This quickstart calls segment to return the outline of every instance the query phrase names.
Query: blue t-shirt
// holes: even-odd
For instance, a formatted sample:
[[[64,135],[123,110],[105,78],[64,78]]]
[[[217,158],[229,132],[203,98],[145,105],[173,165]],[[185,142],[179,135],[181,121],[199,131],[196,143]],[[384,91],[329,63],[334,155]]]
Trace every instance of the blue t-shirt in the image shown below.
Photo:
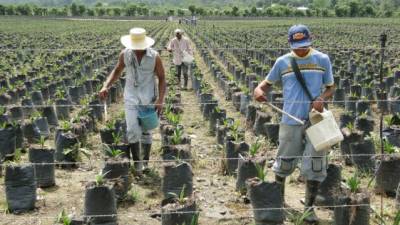
[[[273,84],[278,81],[282,81],[284,103],[283,110],[296,117],[302,120],[308,120],[308,114],[310,110],[310,100],[297,79],[291,67],[291,57],[295,57],[300,70],[308,88],[314,98],[318,97],[321,93],[324,86],[331,86],[334,84],[332,71],[332,67],[329,56],[314,49],[311,49],[307,56],[303,57],[298,57],[292,52],[278,58],[273,67],[270,71],[266,78],[267,83]],[[282,123],[289,125],[299,125],[299,123],[285,115],[282,115]]]

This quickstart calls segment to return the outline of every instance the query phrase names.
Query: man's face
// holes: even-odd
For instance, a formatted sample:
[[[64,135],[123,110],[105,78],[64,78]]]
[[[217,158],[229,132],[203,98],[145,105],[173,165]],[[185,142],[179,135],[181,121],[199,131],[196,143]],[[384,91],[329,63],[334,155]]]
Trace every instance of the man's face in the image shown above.
[[[307,47],[302,47],[294,49],[293,50],[294,53],[298,56],[303,57],[307,55],[310,50],[310,46],[305,46]]]
[[[181,33],[176,33],[176,37],[179,39],[181,39],[182,35]]]

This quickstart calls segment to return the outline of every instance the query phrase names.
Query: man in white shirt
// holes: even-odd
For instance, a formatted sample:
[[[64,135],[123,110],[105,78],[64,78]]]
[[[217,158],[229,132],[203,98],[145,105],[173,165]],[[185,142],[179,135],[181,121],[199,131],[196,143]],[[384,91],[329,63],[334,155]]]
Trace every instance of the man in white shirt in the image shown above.
[[[192,49],[190,45],[189,39],[183,36],[183,31],[179,29],[175,29],[175,36],[170,42],[167,48],[168,51],[173,53],[173,62],[176,67],[176,73],[179,83],[180,86],[181,84],[181,76],[183,72],[184,79],[184,83],[183,88],[185,89],[187,88],[188,80],[188,72],[189,66],[184,63],[183,62],[184,52],[189,53],[187,54],[193,55],[193,53]]]

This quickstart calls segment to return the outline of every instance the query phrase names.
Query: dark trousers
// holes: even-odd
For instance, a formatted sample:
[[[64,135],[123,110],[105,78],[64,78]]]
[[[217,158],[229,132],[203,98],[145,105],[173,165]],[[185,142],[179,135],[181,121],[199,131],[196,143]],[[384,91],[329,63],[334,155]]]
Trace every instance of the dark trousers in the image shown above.
[[[178,79],[179,83],[180,86],[181,82],[181,77],[183,73],[184,81],[184,86],[187,87],[188,83],[188,66],[183,63],[180,65],[176,65],[176,75]]]

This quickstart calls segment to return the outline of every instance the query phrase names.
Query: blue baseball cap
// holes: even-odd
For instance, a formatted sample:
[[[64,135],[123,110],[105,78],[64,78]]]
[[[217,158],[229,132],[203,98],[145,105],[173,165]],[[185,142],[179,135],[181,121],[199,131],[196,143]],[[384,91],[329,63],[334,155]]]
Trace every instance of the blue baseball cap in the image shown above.
[[[295,25],[290,28],[288,34],[288,40],[291,48],[294,49],[303,47],[307,47],[312,45],[311,37],[311,33],[307,26],[299,24],[300,25]]]

